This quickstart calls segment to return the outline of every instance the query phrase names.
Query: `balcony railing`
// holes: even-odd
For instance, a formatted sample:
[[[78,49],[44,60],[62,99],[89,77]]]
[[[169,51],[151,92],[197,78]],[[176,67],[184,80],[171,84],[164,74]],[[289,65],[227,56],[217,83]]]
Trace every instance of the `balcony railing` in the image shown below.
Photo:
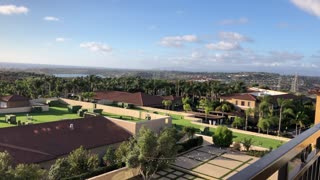
[[[319,152],[320,144],[320,123],[311,128],[277,149],[271,152],[246,168],[241,171],[230,178],[232,180],[244,180],[251,179],[258,180],[267,179],[271,177],[275,177],[280,180],[291,179],[312,179],[320,179],[320,150]]]

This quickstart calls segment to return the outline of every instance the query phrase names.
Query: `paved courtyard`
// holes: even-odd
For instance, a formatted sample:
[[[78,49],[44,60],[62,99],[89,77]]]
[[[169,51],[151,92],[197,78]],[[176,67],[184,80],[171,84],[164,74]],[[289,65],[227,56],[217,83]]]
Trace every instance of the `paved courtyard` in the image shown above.
[[[220,149],[210,145],[207,145],[196,149],[190,152],[183,154],[177,158],[176,162],[172,166],[172,168],[158,172],[156,179],[212,179],[227,179],[233,175],[240,171],[254,162],[258,160],[258,158],[227,150]]]

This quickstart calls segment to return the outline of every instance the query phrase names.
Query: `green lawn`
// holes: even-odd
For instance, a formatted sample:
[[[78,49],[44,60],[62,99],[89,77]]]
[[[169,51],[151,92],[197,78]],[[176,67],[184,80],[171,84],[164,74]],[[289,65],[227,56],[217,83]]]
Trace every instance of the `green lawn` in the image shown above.
[[[281,141],[272,139],[254,136],[233,132],[234,139],[232,140],[235,141],[242,141],[244,138],[249,137],[253,138],[253,145],[255,145],[263,147],[268,148],[272,147],[274,149],[278,147],[282,143]],[[189,126],[194,127],[198,129],[198,132],[200,132],[199,128],[203,126],[192,124],[191,121],[183,119],[183,117],[178,115],[171,114],[170,117],[171,115],[173,122],[171,123],[176,124],[177,128],[181,129],[185,126]],[[214,129],[214,128],[210,128],[210,131],[213,135]]]
[[[48,112],[34,113],[12,113],[17,116],[17,121],[19,120],[22,122],[31,122],[35,124],[40,123],[48,122],[57,121],[65,119],[73,119],[80,118],[77,114],[69,113],[66,107],[50,107],[49,111]],[[15,125],[9,124],[5,122],[5,114],[1,114],[0,117],[0,128],[5,127],[6,127],[17,126]],[[28,114],[30,118],[32,115],[32,120],[28,120],[27,118],[27,114]]]
[[[135,122],[144,120],[145,119],[141,119],[130,116],[119,115],[117,114],[107,113],[103,112],[102,115],[113,118],[120,119],[124,120],[129,121]]]

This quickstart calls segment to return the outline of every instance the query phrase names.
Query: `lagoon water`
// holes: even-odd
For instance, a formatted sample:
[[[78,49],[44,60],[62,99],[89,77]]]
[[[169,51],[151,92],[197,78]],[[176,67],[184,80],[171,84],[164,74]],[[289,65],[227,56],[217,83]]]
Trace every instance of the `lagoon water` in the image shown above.
[[[56,77],[70,78],[81,77],[85,77],[90,75],[88,74],[52,74]],[[105,78],[105,76],[99,74],[95,75],[103,78]]]

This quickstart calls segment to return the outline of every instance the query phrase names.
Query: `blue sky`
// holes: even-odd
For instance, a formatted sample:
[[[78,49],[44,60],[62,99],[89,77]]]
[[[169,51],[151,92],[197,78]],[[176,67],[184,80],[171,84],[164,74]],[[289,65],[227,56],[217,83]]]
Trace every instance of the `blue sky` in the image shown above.
[[[197,1],[189,0],[96,0],[86,1],[72,0],[38,1],[0,0],[0,62],[16,62],[103,67],[114,68],[178,70],[197,71],[265,71],[289,74],[294,73],[316,75],[320,74],[320,46],[317,45],[320,39],[320,0],[215,0],[206,0]]]

